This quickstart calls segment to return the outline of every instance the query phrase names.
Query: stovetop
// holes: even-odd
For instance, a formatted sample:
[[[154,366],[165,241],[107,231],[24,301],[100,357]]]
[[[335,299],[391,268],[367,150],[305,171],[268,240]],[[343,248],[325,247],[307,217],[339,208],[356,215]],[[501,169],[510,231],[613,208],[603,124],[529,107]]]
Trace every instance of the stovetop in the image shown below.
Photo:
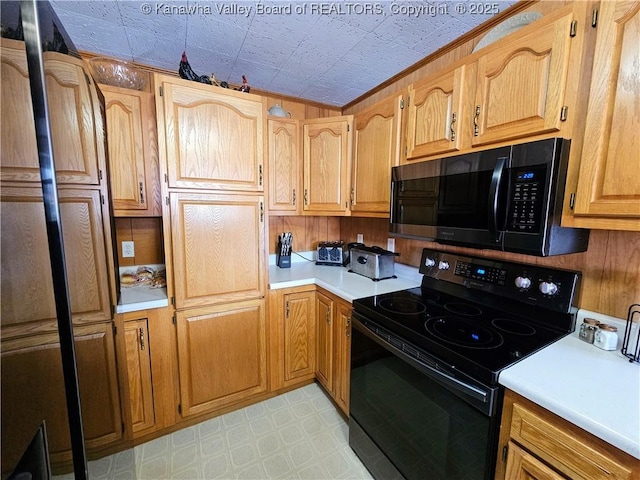
[[[379,327],[383,337],[390,333],[402,342],[401,348],[415,348],[451,371],[460,371],[490,386],[497,385],[499,371],[561,338],[574,330],[575,319],[570,309],[579,273],[440,253],[425,249],[420,270],[425,276],[421,287],[354,300],[353,305],[357,318],[374,330]],[[556,285],[556,290],[550,295],[541,291],[540,283]],[[523,277],[531,280],[527,289],[521,287]],[[491,278],[478,280],[478,275],[486,275]]]

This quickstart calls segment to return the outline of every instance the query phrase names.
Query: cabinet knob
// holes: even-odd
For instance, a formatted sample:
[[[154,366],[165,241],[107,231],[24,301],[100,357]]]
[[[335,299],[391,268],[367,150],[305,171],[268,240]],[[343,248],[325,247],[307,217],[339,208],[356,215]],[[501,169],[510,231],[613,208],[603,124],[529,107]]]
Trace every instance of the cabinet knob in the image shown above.
[[[292,203],[295,207],[296,203],[296,192],[295,187],[292,192]]]
[[[139,183],[140,203],[144,204],[144,195],[143,182],[139,182]]]
[[[454,111],[452,114],[450,126],[450,141],[453,142],[455,141],[456,135],[455,133],[454,126],[457,120],[457,115]]]
[[[478,136],[479,134],[479,117],[481,109],[480,105],[476,105],[475,109],[474,122],[474,136]]]

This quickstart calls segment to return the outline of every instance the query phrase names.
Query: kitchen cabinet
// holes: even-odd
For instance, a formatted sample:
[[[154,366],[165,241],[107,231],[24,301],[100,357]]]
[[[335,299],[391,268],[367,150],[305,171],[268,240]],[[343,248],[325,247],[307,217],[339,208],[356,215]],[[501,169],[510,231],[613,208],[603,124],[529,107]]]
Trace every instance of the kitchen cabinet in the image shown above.
[[[402,95],[394,95],[359,112],[354,116],[353,151],[353,157],[351,181],[351,195],[350,210],[352,216],[388,217],[390,209],[390,198],[391,168],[399,164],[400,152],[400,134],[403,99]]]
[[[261,96],[218,88],[169,76],[156,75],[159,147],[166,150],[168,188],[213,189],[219,190],[260,192],[264,190],[263,168],[264,146],[264,125],[266,117],[266,106]]]
[[[459,151],[470,144],[471,131],[465,122],[472,107],[469,103],[472,96],[468,93],[474,89],[470,82],[475,80],[475,69],[476,65],[473,63],[448,70],[426,78],[410,86],[408,94],[409,100],[407,109],[406,146],[405,164],[414,159],[422,159],[429,156]]]
[[[332,397],[344,414],[348,416],[349,396],[350,360],[351,304],[332,294],[320,289],[316,293],[317,345],[317,356],[316,377],[318,381]]]
[[[640,2],[636,1],[600,2],[589,100],[587,110],[583,144],[571,223],[576,227],[640,231],[640,184],[638,180],[640,161],[640,140],[637,133],[640,129],[640,104],[637,99],[640,88],[640,77],[638,73],[638,58],[640,54],[638,35],[640,28]]]
[[[289,387],[311,381],[315,378],[316,352],[315,285],[269,291],[269,319],[271,343],[271,390],[277,390],[283,387]]]
[[[185,417],[213,411],[267,391],[266,325],[263,298],[241,302],[193,309],[177,312],[177,335],[181,415]]]
[[[42,420],[46,422],[51,461],[54,467],[71,461],[71,447],[69,435],[65,393],[58,332],[53,332],[2,340],[1,346],[2,376],[2,460],[4,465],[15,465],[34,432]],[[83,416],[83,426],[87,453],[90,458],[101,450],[122,440],[124,435],[116,365],[114,337],[112,321],[89,325],[75,326],[74,331],[79,390]]]
[[[23,335],[27,330],[31,333],[57,329],[57,319],[50,266],[44,207],[41,187],[3,187],[1,193],[1,227],[2,233],[1,318],[3,336]],[[77,324],[111,320],[111,304],[109,287],[111,280],[107,269],[108,257],[106,248],[101,193],[97,190],[59,189],[60,211],[65,251],[69,293],[73,323]]]
[[[562,10],[563,15],[558,18],[551,16],[542,18],[518,34],[477,58],[477,80],[476,101],[473,113],[473,132],[472,145],[476,146],[545,133],[560,131],[564,116],[563,111],[571,51],[573,10]]]
[[[103,169],[99,167],[98,129],[94,117],[95,113],[91,95],[92,81],[86,72],[82,60],[55,52],[45,52],[44,57],[49,115],[52,119],[51,128],[53,151],[56,160],[57,180],[59,184],[99,185]],[[2,38],[2,68],[2,126],[1,181],[30,182],[40,182],[40,175],[33,116],[24,42]]]
[[[124,329],[126,357],[127,377],[129,389],[132,429],[135,434],[155,425],[153,390],[151,371],[150,343],[148,331],[148,318],[140,318],[124,322]]]
[[[503,410],[496,473],[495,479],[559,479],[563,478],[596,479],[606,478],[620,480],[637,478],[640,473],[640,462],[636,459],[521,396],[507,389]]]
[[[174,290],[176,310],[254,298],[263,298],[265,294],[265,221],[263,196],[202,193],[170,192],[171,228]]]
[[[268,159],[269,181],[269,213],[277,212],[278,215],[289,214],[301,214],[301,207],[302,161],[301,163],[299,121],[290,119],[271,119],[267,120],[268,134],[268,149],[269,155]]]
[[[110,167],[111,193],[115,216],[161,216],[160,191],[160,179],[157,147],[154,97],[151,93],[103,85],[98,85],[105,98],[107,137]]]
[[[346,116],[306,120],[303,124],[303,175],[304,179],[303,188],[303,210],[305,214],[344,216],[349,214],[349,196],[350,174],[352,151],[352,133],[353,115]]]

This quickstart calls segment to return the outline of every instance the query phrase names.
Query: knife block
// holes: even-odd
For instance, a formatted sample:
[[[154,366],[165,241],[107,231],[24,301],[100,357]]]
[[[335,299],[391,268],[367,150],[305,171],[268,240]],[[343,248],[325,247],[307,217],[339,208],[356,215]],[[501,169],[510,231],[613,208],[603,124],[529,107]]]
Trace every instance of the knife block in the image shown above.
[[[276,265],[281,268],[290,268],[291,266],[291,255],[282,255],[281,253],[282,247],[279,243],[278,248],[276,254]]]

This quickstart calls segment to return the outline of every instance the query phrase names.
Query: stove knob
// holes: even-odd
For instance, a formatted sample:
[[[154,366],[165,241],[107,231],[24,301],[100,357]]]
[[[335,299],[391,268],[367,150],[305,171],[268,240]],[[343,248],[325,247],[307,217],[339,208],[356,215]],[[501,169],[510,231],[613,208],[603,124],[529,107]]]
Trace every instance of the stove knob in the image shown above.
[[[424,264],[427,267],[433,267],[435,264],[435,260],[429,257],[426,257]]]
[[[448,270],[450,267],[449,263],[446,261],[440,261],[438,265],[438,268],[441,270]]]
[[[539,288],[540,292],[546,295],[553,295],[558,292],[558,287],[555,283],[551,282],[542,282],[539,284]]]
[[[531,285],[531,280],[527,277],[518,276],[515,280],[515,284],[518,288],[523,289],[528,289]]]

